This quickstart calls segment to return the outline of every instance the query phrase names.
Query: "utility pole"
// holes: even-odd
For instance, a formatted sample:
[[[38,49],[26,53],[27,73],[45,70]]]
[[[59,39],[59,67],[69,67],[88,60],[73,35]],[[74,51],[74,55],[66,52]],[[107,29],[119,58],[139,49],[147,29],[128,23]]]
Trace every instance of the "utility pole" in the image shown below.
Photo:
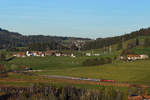
[[[113,52],[112,51],[112,48],[110,44],[109,49],[109,53]]]

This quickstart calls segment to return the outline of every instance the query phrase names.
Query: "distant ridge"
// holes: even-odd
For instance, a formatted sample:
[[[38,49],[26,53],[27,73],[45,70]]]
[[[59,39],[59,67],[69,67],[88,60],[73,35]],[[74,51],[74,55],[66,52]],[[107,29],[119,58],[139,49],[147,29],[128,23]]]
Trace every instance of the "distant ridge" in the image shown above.
[[[7,30],[0,28],[0,49],[4,48],[15,47],[23,47],[30,44],[41,43],[47,43],[52,45],[55,44],[55,46],[60,45],[58,46],[62,45],[62,42],[66,41],[70,42],[69,46],[71,43],[71,41],[76,40],[80,40],[87,41],[84,45],[84,49],[86,50],[102,48],[112,45],[120,43],[124,41],[128,41],[128,40],[143,36],[150,36],[150,28],[141,29],[137,31],[132,32],[128,34],[126,34],[119,36],[103,38],[97,38],[96,40],[92,40],[87,38],[71,37],[54,36],[35,35],[30,35],[28,36],[22,35],[16,32],[11,32]],[[65,46],[68,47],[68,45]]]
[[[69,37],[56,36],[52,36],[36,35],[32,35],[26,36],[16,32],[11,32],[7,30],[5,30],[1,28],[0,29],[0,49],[4,48],[13,47],[21,47],[25,46],[29,44],[36,43],[52,43],[50,42],[61,43],[62,41],[69,40],[91,40],[87,38]]]
[[[102,38],[97,38],[96,40],[90,41],[85,44],[85,48],[86,50],[95,49],[107,47],[111,45],[117,44],[131,39],[137,38],[143,36],[150,36],[150,28],[144,28],[146,29],[143,28],[137,31],[131,32],[131,33],[119,36],[112,37]]]

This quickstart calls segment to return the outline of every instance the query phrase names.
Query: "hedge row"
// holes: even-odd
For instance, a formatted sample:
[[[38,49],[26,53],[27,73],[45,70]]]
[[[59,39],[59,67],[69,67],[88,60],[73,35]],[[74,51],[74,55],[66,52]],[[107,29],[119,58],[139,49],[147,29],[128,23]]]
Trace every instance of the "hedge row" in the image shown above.
[[[91,66],[102,65],[112,63],[112,59],[108,57],[106,58],[100,58],[88,59],[83,62],[83,66]]]

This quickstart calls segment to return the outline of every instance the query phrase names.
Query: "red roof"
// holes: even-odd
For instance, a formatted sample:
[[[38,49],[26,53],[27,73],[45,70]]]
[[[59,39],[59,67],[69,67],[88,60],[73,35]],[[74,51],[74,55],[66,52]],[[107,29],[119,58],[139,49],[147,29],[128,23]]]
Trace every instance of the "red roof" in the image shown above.
[[[131,55],[127,55],[127,57],[142,57],[139,55],[135,55],[129,54]]]

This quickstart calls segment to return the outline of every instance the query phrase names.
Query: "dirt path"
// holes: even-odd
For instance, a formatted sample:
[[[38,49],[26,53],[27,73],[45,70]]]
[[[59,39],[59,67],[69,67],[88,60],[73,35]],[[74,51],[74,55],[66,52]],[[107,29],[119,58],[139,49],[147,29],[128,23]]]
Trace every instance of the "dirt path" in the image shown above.
[[[53,75],[49,76],[48,75],[44,76],[36,76],[36,78],[30,79],[25,79],[9,78],[1,78],[0,81],[0,86],[7,85],[7,83],[11,85],[15,85],[14,83],[22,84],[27,83],[32,83],[30,84],[34,83],[32,84],[37,83],[57,83],[61,84],[62,83],[70,85],[82,84],[87,85],[85,84],[89,85],[93,85],[106,86],[121,87],[135,87],[146,88],[150,88],[150,86],[138,84],[121,83],[117,82],[99,82],[95,80],[96,81],[92,80],[94,81],[88,80],[84,80],[84,78],[66,77],[68,76],[53,76],[55,75],[51,76]]]

